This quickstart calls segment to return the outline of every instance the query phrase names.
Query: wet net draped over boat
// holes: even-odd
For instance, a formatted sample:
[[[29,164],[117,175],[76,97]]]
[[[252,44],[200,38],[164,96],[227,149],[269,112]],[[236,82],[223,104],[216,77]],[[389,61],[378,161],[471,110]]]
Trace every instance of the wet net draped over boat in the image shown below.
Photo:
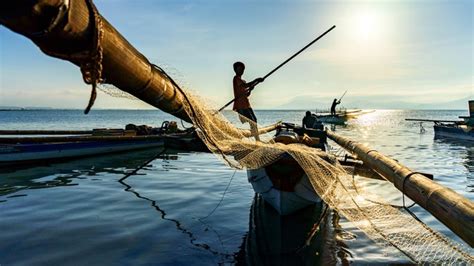
[[[384,248],[386,252],[398,251],[416,263],[469,264],[474,262],[472,254],[464,246],[454,242],[443,235],[433,230],[403,209],[389,204],[382,196],[355,185],[352,175],[344,170],[335,158],[323,151],[300,144],[289,144],[275,143],[270,134],[259,135],[261,141],[257,142],[252,136],[252,132],[238,128],[220,113],[215,113],[217,108],[209,106],[208,102],[188,92],[186,92],[184,103],[186,111],[197,130],[198,134],[210,150],[224,160],[229,166],[239,169],[255,169],[267,166],[280,158],[286,153],[292,156],[304,170],[317,194],[332,208],[341,214],[364,232],[369,237]],[[244,121],[254,123],[243,117],[238,117]]]

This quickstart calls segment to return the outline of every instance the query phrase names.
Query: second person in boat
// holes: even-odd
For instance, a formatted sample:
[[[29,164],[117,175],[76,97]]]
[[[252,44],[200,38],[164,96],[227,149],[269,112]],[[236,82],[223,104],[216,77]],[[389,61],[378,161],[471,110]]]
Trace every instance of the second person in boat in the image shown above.
[[[339,101],[336,99],[334,99],[331,106],[331,115],[334,115],[335,117],[336,113],[336,106],[341,103],[340,99]]]

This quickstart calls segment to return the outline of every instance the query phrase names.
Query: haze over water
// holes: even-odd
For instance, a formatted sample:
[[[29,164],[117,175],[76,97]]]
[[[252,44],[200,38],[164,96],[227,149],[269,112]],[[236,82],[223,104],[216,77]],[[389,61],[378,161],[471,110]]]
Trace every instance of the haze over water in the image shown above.
[[[248,228],[255,221],[251,212],[254,194],[244,171],[234,171],[212,154],[203,153],[167,152],[133,175],[119,182],[128,173],[156,155],[160,150],[146,151],[96,157],[24,169],[1,169],[0,174],[0,264],[111,264],[207,264],[242,262],[242,256],[251,254],[248,237],[255,233]],[[360,141],[394,158],[416,171],[434,174],[435,180],[474,201],[474,143],[434,139],[431,123],[424,123],[426,133],[420,134],[419,124],[404,121],[405,118],[422,118],[455,119],[467,111],[425,111],[379,110],[351,121],[344,127],[337,126],[335,130],[346,136]],[[18,111],[0,112],[0,123],[4,129],[87,129],[103,127],[118,128],[130,123],[159,126],[163,120],[174,120],[171,116],[158,111],[93,110],[90,115],[83,115],[81,110],[47,110],[43,111]],[[407,262],[402,256],[384,253],[345,219],[338,220],[336,214],[331,213],[332,222],[325,226],[335,232],[342,225],[341,242],[335,242],[331,248],[325,247],[324,253],[335,253],[328,259],[333,262],[350,261],[361,263],[378,262]],[[300,123],[305,111],[255,111],[261,125],[281,121]],[[415,206],[412,210],[430,226],[459,241],[454,235],[421,208]],[[373,181],[368,183],[383,194],[395,204],[401,204],[400,195],[391,185]],[[222,202],[215,211],[210,212],[218,205],[231,177],[231,182]]]

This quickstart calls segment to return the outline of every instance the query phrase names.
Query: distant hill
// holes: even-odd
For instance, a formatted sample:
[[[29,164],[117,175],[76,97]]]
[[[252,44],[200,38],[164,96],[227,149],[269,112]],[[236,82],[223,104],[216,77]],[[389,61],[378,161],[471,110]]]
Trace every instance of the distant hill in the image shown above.
[[[0,110],[8,111],[25,110],[49,110],[54,108],[48,107],[26,107],[8,106],[0,106]]]
[[[342,104],[345,108],[380,109],[446,109],[461,110],[468,109],[468,100],[473,100],[468,97],[452,101],[443,102],[421,103],[423,104],[406,101],[401,101],[393,100],[389,97],[379,96],[357,96],[343,99]],[[293,98],[286,103],[275,108],[278,109],[306,109],[310,110],[319,109],[329,109],[333,99],[329,98],[319,98],[315,96],[309,96],[298,96]]]

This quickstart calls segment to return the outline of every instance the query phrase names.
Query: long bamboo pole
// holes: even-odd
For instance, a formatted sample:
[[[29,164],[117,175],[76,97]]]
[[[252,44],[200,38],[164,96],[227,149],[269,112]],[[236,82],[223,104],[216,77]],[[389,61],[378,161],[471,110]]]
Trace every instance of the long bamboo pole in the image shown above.
[[[327,136],[341,146],[355,155],[366,164],[388,180],[394,184],[394,186],[438,219],[472,247],[474,244],[474,203],[451,189],[445,187],[412,170],[392,159],[362,144],[346,138],[328,130]]]
[[[279,69],[290,61],[316,42],[336,27],[334,24],[333,26],[320,35],[315,39],[302,48],[297,52],[288,58],[264,76],[263,79],[264,80],[270,76]],[[231,100],[219,109],[217,112],[221,112],[223,110],[228,106],[238,99],[243,97],[245,94]]]
[[[0,2],[0,23],[13,31],[25,36],[31,40],[46,54],[69,61],[79,66],[84,66],[84,62],[77,58],[88,54],[87,52],[94,50],[97,37],[95,33],[100,29],[102,35],[99,44],[103,52],[103,57],[101,61],[102,71],[102,77],[105,81],[153,106],[184,120],[191,122],[183,107],[183,96],[169,77],[156,68],[139,52],[104,18],[93,8],[92,0],[5,0]],[[101,24],[97,26],[97,20],[100,20]]]

